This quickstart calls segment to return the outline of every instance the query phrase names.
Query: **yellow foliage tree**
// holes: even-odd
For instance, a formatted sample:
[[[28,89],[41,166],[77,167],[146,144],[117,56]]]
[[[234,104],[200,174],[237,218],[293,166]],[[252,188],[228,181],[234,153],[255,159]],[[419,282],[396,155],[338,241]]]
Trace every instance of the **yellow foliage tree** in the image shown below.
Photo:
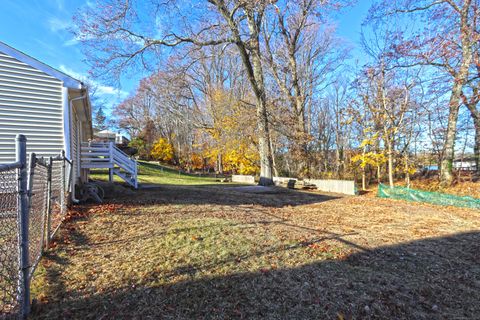
[[[251,110],[224,91],[220,89],[216,90],[212,90],[209,103],[209,109],[212,119],[212,127],[204,129],[197,137],[196,152],[201,158],[205,159],[205,163],[209,166],[220,166],[226,171],[244,174],[255,174],[259,172],[259,162],[258,151],[256,148],[256,140],[255,127],[251,122],[254,117],[252,114],[255,110]]]
[[[370,151],[365,153],[359,154],[356,155],[351,158],[351,162],[356,163],[362,168],[364,168],[368,165],[371,165],[372,167],[376,167],[385,163],[386,163],[386,158],[384,154]]]
[[[167,162],[171,162],[174,158],[175,153],[173,145],[165,138],[159,138],[154,144],[151,153],[152,158],[159,161]]]
[[[236,146],[236,148],[229,148],[224,156],[224,166],[227,171],[235,172],[241,174],[257,174],[259,171],[258,163],[259,159],[258,153],[253,146],[245,143],[240,143],[242,144]]]
[[[369,146],[373,146],[378,138],[378,134],[376,133],[370,137],[363,140],[360,146],[364,151],[360,154],[356,155],[351,158],[351,162],[356,163],[362,168],[364,168],[368,165],[375,167],[383,165],[387,159],[383,153],[379,153],[372,151],[366,151]],[[368,132],[368,129],[363,131]]]
[[[386,156],[382,153],[377,152],[373,151],[367,151],[367,149],[374,145],[376,140],[378,139],[378,132],[369,137],[365,138],[362,142],[360,146],[363,150],[362,153],[356,155],[351,158],[351,162],[357,165],[361,168],[362,172],[362,189],[365,190],[366,188],[366,177],[365,172],[367,166],[376,167],[379,172],[380,168],[387,160]],[[369,129],[364,130],[365,135],[368,135]]]

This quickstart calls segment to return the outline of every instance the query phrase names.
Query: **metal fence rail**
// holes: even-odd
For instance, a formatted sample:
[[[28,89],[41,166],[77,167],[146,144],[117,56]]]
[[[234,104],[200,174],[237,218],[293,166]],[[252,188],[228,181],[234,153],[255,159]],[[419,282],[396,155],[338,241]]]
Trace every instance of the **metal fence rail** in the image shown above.
[[[24,318],[28,315],[30,307],[30,283],[45,248],[48,248],[49,243],[58,229],[66,213],[69,185],[72,163],[64,158],[64,153],[54,158],[39,158],[32,153],[27,162],[26,147],[26,138],[20,134],[16,140],[16,163],[0,165],[0,319],[9,318]]]

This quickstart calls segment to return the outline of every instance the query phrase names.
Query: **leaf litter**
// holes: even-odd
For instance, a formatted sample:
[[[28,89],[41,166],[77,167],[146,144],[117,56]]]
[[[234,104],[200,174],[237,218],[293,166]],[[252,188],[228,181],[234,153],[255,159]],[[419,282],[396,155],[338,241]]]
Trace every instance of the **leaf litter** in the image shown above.
[[[309,192],[292,191],[267,194],[247,194],[220,187],[166,186],[159,189],[138,191],[135,197],[118,197],[101,206],[85,205],[74,208],[36,273],[32,289],[35,300],[33,318],[44,319],[60,318],[91,319],[223,319],[227,318],[358,319],[393,318],[398,319],[471,318],[480,315],[480,213],[474,210],[440,207],[368,197],[340,197]]]

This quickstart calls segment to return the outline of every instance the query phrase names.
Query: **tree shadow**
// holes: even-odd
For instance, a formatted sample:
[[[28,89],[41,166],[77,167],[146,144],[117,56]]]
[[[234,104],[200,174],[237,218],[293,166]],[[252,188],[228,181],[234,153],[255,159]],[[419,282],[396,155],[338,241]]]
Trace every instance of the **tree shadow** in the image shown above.
[[[34,283],[33,294],[35,295],[38,290],[44,295],[49,296],[62,296],[68,294],[64,278],[62,272],[63,268],[70,263],[68,256],[59,255],[57,251],[49,249],[45,251],[42,257],[41,268],[35,272],[34,279],[38,278],[42,280],[38,284],[35,280]],[[55,248],[59,244],[63,245],[70,244],[77,245],[88,242],[88,238],[81,232],[74,228],[69,228],[67,238],[65,233],[60,237],[56,237],[55,242],[51,242]],[[38,301],[35,299],[32,303],[32,310],[35,311],[38,307]]]
[[[326,260],[291,268],[262,270],[197,278],[195,267],[184,265],[173,271],[186,277],[183,281],[172,283],[164,282],[163,276],[153,272],[145,277],[156,280],[139,286],[113,287],[108,291],[87,296],[70,291],[68,299],[43,303],[34,314],[34,318],[111,319],[266,319],[369,319],[424,319],[477,318],[480,312],[480,232],[471,232],[426,239],[361,251],[339,260]]]
[[[247,205],[257,205],[266,207],[279,208],[289,206],[293,207],[303,205],[318,203],[338,199],[343,197],[342,195],[330,194],[329,195],[315,192],[288,189],[280,187],[238,186],[206,185],[184,186],[186,185],[159,185],[155,188],[149,189],[143,189],[127,193],[119,192],[118,188],[110,190],[106,190],[106,196],[108,199],[108,203],[121,204],[127,203],[141,205],[170,204],[186,205],[190,204],[197,205],[226,205],[230,206]]]

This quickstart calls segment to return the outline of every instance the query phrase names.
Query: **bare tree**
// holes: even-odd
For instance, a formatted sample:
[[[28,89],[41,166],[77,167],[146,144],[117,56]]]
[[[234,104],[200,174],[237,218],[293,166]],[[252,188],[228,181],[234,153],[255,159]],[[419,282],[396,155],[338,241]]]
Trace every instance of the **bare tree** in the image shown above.
[[[81,14],[78,23],[78,38],[85,43],[97,68],[105,75],[120,75],[126,69],[139,66],[147,68],[153,55],[157,54],[164,47],[174,47],[184,44],[200,47],[235,44],[242,62],[256,100],[258,140],[261,172],[260,185],[272,185],[272,159],[270,145],[270,133],[260,39],[261,29],[266,9],[273,1],[254,0],[250,1],[236,0],[203,0],[203,8],[197,5],[190,7],[180,1],[157,1],[153,3],[152,11],[164,13],[168,10],[179,14],[184,23],[179,30],[169,30],[153,36],[136,24],[139,13],[136,9],[136,1],[111,0],[106,3],[102,2],[96,8],[89,7],[85,13]],[[192,23],[195,19],[199,23]]]
[[[476,167],[476,173],[477,177],[480,177],[480,110],[479,108],[480,102],[480,35],[479,31],[480,26],[477,26],[477,38],[478,40],[473,53],[472,65],[470,78],[461,94],[462,101],[469,111],[473,120],[475,136],[474,143],[474,155]]]
[[[387,1],[381,1],[371,9],[371,17],[375,20],[387,17],[391,18],[392,14],[404,13],[414,15],[422,15],[429,23],[423,25],[419,32],[410,32],[410,37],[403,37],[401,34],[397,35],[397,45],[392,48],[396,55],[403,60],[400,66],[427,65],[436,67],[450,75],[452,80],[450,90],[448,122],[443,150],[444,156],[441,163],[441,178],[442,184],[447,185],[453,181],[452,164],[454,157],[457,126],[462,89],[467,82],[472,59],[473,47],[478,41],[475,31],[477,19],[480,13],[479,0],[464,0],[460,1],[450,0],[425,0],[417,1],[404,0],[395,2]]]
[[[319,90],[322,83],[327,83],[329,77],[343,62],[347,54],[340,44],[338,39],[334,35],[334,28],[324,22],[323,16],[332,4],[330,1],[308,0],[276,4],[273,17],[264,24],[263,34],[265,46],[265,59],[269,68],[269,73],[278,87],[292,119],[286,123],[292,125],[292,130],[285,130],[295,142],[291,151],[296,155],[300,175],[305,174],[308,167],[308,144],[311,139],[307,123],[307,110],[312,101],[313,92]]]

